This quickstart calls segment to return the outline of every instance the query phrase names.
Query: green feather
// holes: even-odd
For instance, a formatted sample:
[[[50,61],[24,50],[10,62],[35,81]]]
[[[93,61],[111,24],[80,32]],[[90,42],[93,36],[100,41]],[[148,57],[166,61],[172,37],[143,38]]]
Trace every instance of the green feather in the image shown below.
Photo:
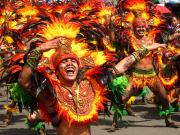
[[[40,129],[44,129],[45,127],[45,125],[41,122],[39,122],[32,128],[37,131]]]
[[[121,120],[123,115],[120,109],[117,105],[113,105],[112,108],[113,113],[114,111],[114,118],[117,122],[120,118]]]
[[[25,108],[31,107],[32,110],[32,108],[35,103],[34,99],[30,94],[23,90],[23,89],[18,83],[14,83],[10,85],[9,88],[9,92],[12,99],[13,100],[17,102],[19,106],[19,108],[22,108],[22,106],[27,107]]]
[[[33,124],[31,123],[27,120],[25,122],[28,127],[36,131],[41,130],[39,129],[44,129],[45,127],[45,125],[41,122],[38,121]]]
[[[129,115],[128,114],[128,113],[126,109],[122,108],[121,107],[117,105],[113,105],[112,108],[113,113],[114,111],[114,118],[117,122],[120,118],[121,121],[122,117],[123,116]]]
[[[123,116],[127,116],[128,115],[128,111],[125,109],[123,109],[122,112]]]
[[[119,98],[123,95],[124,95],[126,87],[127,87],[128,83],[128,78],[125,76],[119,76],[121,77],[116,77],[113,81],[108,84],[109,89],[112,91],[113,96],[114,100],[118,103],[119,102]]]
[[[151,90],[146,86],[145,86],[139,96],[145,97],[149,92]]]
[[[151,0],[152,2],[156,4],[160,2],[157,0]]]
[[[164,109],[161,105],[159,108],[159,114],[162,118],[162,116],[167,116],[173,113],[174,112],[174,108],[171,106],[169,106],[169,109]]]

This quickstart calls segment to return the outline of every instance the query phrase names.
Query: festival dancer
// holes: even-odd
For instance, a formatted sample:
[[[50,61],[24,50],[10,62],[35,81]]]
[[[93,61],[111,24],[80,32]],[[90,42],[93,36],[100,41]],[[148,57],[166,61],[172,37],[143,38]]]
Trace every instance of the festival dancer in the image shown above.
[[[5,127],[11,124],[14,112],[22,112],[23,107],[24,108],[30,112],[33,110],[35,110],[33,106],[35,103],[31,97],[25,92],[21,89],[17,83],[17,79],[18,77],[16,71],[19,71],[17,70],[16,69],[17,67],[15,66],[15,72],[11,72],[9,69],[9,67],[12,63],[13,56],[19,55],[15,52],[16,49],[12,47],[10,47],[14,41],[12,37],[9,35],[5,35],[4,42],[1,43],[1,48],[3,51],[1,55],[4,59],[3,58],[2,67],[5,68],[1,70],[3,71],[0,75],[1,75],[1,79],[0,81],[3,85],[7,87],[8,95],[9,93],[11,102],[6,105],[4,105],[4,107],[6,110],[3,121],[3,124],[0,125],[1,127]],[[43,124],[37,120],[36,123],[32,123],[31,121],[27,120],[27,124],[30,128],[34,129],[41,135],[45,135],[45,128],[44,124]],[[2,46],[6,46],[6,50],[4,47]],[[15,61],[18,62],[18,61],[19,60]],[[29,105],[27,104],[30,103]],[[12,65],[11,67],[13,67]],[[8,49],[10,50],[7,50]]]
[[[2,50],[1,56],[2,60],[1,67],[2,67],[0,75],[1,77],[2,78],[8,74],[5,71],[4,73],[4,69],[6,69],[8,67],[9,61],[12,55],[14,55],[13,52],[9,51],[14,48],[13,47],[11,44],[12,43],[12,39],[11,37],[6,35],[4,39],[4,42],[1,42],[1,52]],[[11,99],[11,103],[7,105],[4,106],[6,110],[6,114],[4,115],[3,124],[0,126],[3,127],[7,126],[11,123],[13,115],[14,114],[12,113],[17,111],[15,107],[16,106],[16,102]],[[6,86],[7,85],[3,82],[0,82],[5,85],[7,89],[5,90],[8,91],[8,85]],[[1,88],[3,86],[2,84]],[[7,40],[8,39],[10,40]]]
[[[171,104],[175,105],[176,110],[180,110],[180,104],[179,106],[180,98],[179,96],[180,92],[180,85],[179,87],[180,79],[180,70],[178,64],[179,66],[180,56],[180,29],[179,18],[175,16],[173,16],[172,19],[170,33],[168,39],[169,53],[170,57],[171,55],[170,59],[166,60],[169,62],[169,67],[173,67],[171,69],[172,71],[173,69],[176,74],[176,78],[174,90],[172,90],[171,95],[172,96],[170,96],[173,103]]]
[[[68,134],[68,132],[72,132],[75,134],[80,134],[83,132],[89,134],[89,122],[97,117],[98,108],[103,108],[104,94],[104,87],[100,86],[100,82],[104,82],[108,77],[103,77],[97,82],[90,74],[94,74],[99,70],[90,70],[98,65],[102,65],[105,63],[103,50],[99,52],[97,50],[98,47],[102,49],[103,47],[95,42],[93,47],[88,43],[98,35],[99,40],[103,34],[95,20],[102,18],[93,14],[99,12],[97,9],[102,8],[101,4],[90,1],[89,5],[93,5],[92,9],[80,7],[78,5],[70,3],[69,5],[57,5],[53,8],[47,5],[43,7],[45,5],[28,5],[28,11],[31,9],[36,12],[28,12],[34,14],[24,14],[26,9],[24,5],[20,6],[20,10],[16,10],[18,14],[11,17],[18,17],[9,20],[12,21],[20,21],[20,24],[8,28],[21,36],[24,34],[25,39],[29,35],[30,39],[35,40],[30,45],[30,49],[24,50],[24,48],[19,42],[15,43],[16,47],[20,47],[20,49],[28,53],[24,56],[24,52],[13,57],[12,62],[9,68],[10,73],[17,73],[22,70],[19,78],[19,83],[32,95],[38,100],[38,109],[34,113],[30,119],[33,121],[44,119],[51,122],[56,127],[59,134]],[[122,73],[137,60],[137,57],[142,57],[147,54],[147,49],[141,48],[128,57],[123,60],[113,68],[108,69],[107,75]],[[51,58],[51,64],[49,65],[53,72],[50,74],[45,65],[38,61],[41,57],[41,53],[50,49],[52,54],[52,48],[56,49]],[[26,20],[31,20],[25,24],[25,30],[21,19],[19,19],[19,16],[27,16]],[[155,44],[146,48],[151,49],[155,49],[161,47]],[[87,35],[92,37],[84,42],[86,35]],[[42,28],[40,25],[40,31],[36,26],[42,23]],[[79,12],[83,9],[87,9],[87,12]],[[50,54],[50,52],[47,52],[42,55]],[[22,69],[22,64],[26,65]],[[74,55],[77,50],[79,53]],[[92,26],[97,26],[96,28],[92,28]],[[47,6],[51,10],[47,10]],[[88,89],[84,89],[83,85]],[[87,126],[82,125],[87,123]],[[95,12],[94,8],[98,11]],[[63,17],[67,17],[64,20]],[[55,20],[51,19],[55,17]],[[72,23],[69,23],[70,19]],[[102,57],[98,57],[99,54]]]
[[[170,121],[169,115],[168,109],[169,111],[169,103],[167,95],[163,85],[160,80],[156,74],[153,64],[153,51],[147,55],[147,56],[142,59],[139,59],[139,62],[134,65],[132,71],[132,78],[127,88],[128,91],[127,92],[122,98],[122,99],[125,103],[130,97],[132,95],[138,92],[138,90],[143,88],[144,86],[148,86],[152,92],[156,95],[161,102],[162,103],[163,111],[164,111],[168,112],[168,113],[164,113],[167,114],[164,116],[166,125],[168,127],[174,127],[175,125],[174,123]],[[152,43],[153,45],[153,39],[150,39],[152,38],[146,36],[147,26],[147,22],[142,17],[138,17],[133,21],[133,25],[134,35],[133,39],[135,43],[134,49],[136,49],[140,48],[143,44],[147,43],[150,47]]]
[[[173,42],[174,46],[179,47],[179,43],[180,31],[180,26],[178,18],[175,16],[172,17],[171,29],[170,34],[168,40],[168,41]]]
[[[54,31],[56,25],[62,25],[62,21],[59,20],[53,23],[52,24],[48,23],[47,27],[45,26],[41,35],[49,40],[49,41],[41,44],[33,50],[28,55],[25,66],[23,68],[19,77],[19,82],[24,89],[29,92],[33,95],[36,96],[39,103],[40,110],[39,115],[39,119],[50,120],[54,126],[57,130],[57,134],[65,135],[69,134],[80,135],[90,135],[90,128],[89,123],[97,118],[98,114],[98,110],[103,108],[103,104],[106,100],[105,99],[105,89],[102,85],[98,84],[105,81],[107,77],[101,79],[95,80],[96,79],[90,75],[95,74],[93,68],[86,71],[83,70],[87,65],[95,63],[91,56],[93,55],[88,55],[88,57],[85,57],[88,52],[87,51],[84,42],[80,41],[81,45],[76,38],[77,34],[76,28],[72,30],[70,35],[63,33],[61,28],[68,28],[66,27],[58,27],[61,33],[51,33],[47,33],[50,29]],[[159,47],[165,45],[159,45],[155,44],[145,49],[146,45],[124,59],[112,68],[108,69],[107,75],[113,75],[120,74],[127,70],[136,60],[145,56],[149,50],[155,49]],[[55,78],[50,75],[42,68],[37,68],[38,64],[43,52],[49,51],[51,49],[55,49],[55,51],[51,57],[51,63],[55,74]],[[83,45],[81,52],[85,48],[86,52],[83,57],[77,54],[77,47],[81,47]],[[66,23],[66,25],[70,25],[72,29],[74,27],[72,22]],[[33,76],[37,77],[34,81]],[[39,85],[35,84],[36,80]],[[76,33],[74,35],[71,33]]]
[[[1,55],[3,58],[2,65],[1,63],[2,68],[0,76],[1,76],[0,81],[3,85],[7,86],[7,92],[10,96],[10,98],[11,102],[3,107],[6,109],[6,115],[5,113],[3,123],[4,124],[0,125],[2,127],[8,126],[12,122],[13,112],[20,112],[25,108],[30,114],[37,109],[35,109],[36,104],[34,99],[29,95],[21,89],[17,83],[18,73],[19,75],[19,70],[21,70],[21,66],[23,65],[23,54],[28,47],[28,49],[31,47],[26,44],[30,39],[29,37],[31,37],[34,33],[31,28],[27,25],[24,24],[28,24],[27,19],[28,17],[29,19],[35,14],[30,11],[27,15],[24,11],[20,12],[28,7],[25,3],[29,4],[29,1],[23,1],[22,3],[18,4],[17,5],[18,1],[2,1],[3,8],[2,6],[1,11],[2,13],[0,17],[1,23],[0,35],[1,33],[0,41]],[[37,120],[36,123],[32,123],[29,121],[27,121],[27,125],[31,128],[37,130],[40,135],[44,135],[45,133],[45,125]],[[24,35],[29,30],[31,30],[31,32],[28,37],[27,35],[22,38],[21,37],[19,31],[23,30]],[[21,15],[18,19],[17,16],[16,18],[17,14]],[[17,8],[15,12],[14,13],[15,7]],[[22,13],[25,13],[25,15],[22,15]],[[22,9],[20,7],[23,5]],[[12,25],[14,23],[17,25]],[[12,6],[12,5],[16,5],[17,6]],[[4,19],[4,18],[8,18],[9,19]]]

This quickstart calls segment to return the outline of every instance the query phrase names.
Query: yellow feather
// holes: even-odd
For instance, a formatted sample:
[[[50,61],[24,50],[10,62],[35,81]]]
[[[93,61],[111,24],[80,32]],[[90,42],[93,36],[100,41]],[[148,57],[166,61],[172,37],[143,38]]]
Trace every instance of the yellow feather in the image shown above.
[[[103,9],[97,14],[102,17],[103,16],[107,15],[111,15],[112,13],[112,9],[110,8],[107,8]]]
[[[0,25],[2,25],[4,23],[5,19],[4,17],[0,17]]]
[[[13,37],[7,36],[4,37],[4,38],[7,43],[10,44],[14,42],[12,38]]]
[[[138,3],[128,8],[131,10],[145,10],[146,6],[146,3],[144,2],[142,3]]]
[[[72,22],[70,22],[66,23],[61,20],[56,19],[52,22],[54,23],[47,23],[47,26],[43,28],[41,33],[38,35],[40,35],[45,38],[49,40],[53,39],[57,37],[63,36],[68,38],[73,39],[76,37],[79,32],[80,27],[76,24]]]
[[[36,15],[39,11],[36,9],[37,8],[30,5],[28,5],[26,6],[24,7],[26,8],[22,8],[17,11],[17,14],[19,14],[25,17],[27,16],[31,16]]]
[[[52,55],[55,51],[55,49],[52,49],[48,51],[43,53],[43,56],[48,58],[52,56]]]
[[[71,44],[72,49],[72,53],[73,51],[79,58],[84,56],[88,51],[87,46],[87,44],[82,42],[83,43],[76,43],[74,40]]]
[[[131,96],[131,97],[127,102],[127,104],[134,104],[134,103],[136,99],[136,97],[135,96]]]
[[[17,25],[19,24],[15,21],[9,21],[8,23],[8,27],[11,29],[17,30],[18,29]]]
[[[97,52],[95,52],[91,53],[91,57],[93,58],[96,65],[99,66],[97,65],[102,65],[103,64],[107,61],[106,58],[105,54],[101,51]]]
[[[143,18],[147,20],[150,18],[149,14],[145,12],[143,12],[142,15]]]

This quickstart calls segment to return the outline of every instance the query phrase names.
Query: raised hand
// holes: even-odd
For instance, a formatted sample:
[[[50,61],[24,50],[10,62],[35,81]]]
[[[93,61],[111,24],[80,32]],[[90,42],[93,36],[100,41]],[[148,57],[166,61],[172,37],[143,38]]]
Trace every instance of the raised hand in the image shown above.
[[[147,44],[143,46],[149,50],[154,50],[161,47],[161,48],[165,48],[167,45],[168,44],[164,44],[154,43],[150,45],[148,44]]]
[[[47,42],[41,44],[41,45],[36,48],[41,52],[49,51],[51,49],[56,49],[62,46],[63,45],[69,45],[71,42],[71,40],[64,37],[60,37],[56,38]]]

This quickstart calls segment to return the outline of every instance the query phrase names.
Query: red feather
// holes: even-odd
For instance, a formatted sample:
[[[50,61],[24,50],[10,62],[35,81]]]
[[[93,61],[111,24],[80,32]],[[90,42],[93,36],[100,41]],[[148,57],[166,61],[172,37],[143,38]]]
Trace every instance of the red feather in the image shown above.
[[[22,60],[25,54],[23,53],[19,53],[14,56],[13,57],[11,60],[13,63],[18,61]]]

